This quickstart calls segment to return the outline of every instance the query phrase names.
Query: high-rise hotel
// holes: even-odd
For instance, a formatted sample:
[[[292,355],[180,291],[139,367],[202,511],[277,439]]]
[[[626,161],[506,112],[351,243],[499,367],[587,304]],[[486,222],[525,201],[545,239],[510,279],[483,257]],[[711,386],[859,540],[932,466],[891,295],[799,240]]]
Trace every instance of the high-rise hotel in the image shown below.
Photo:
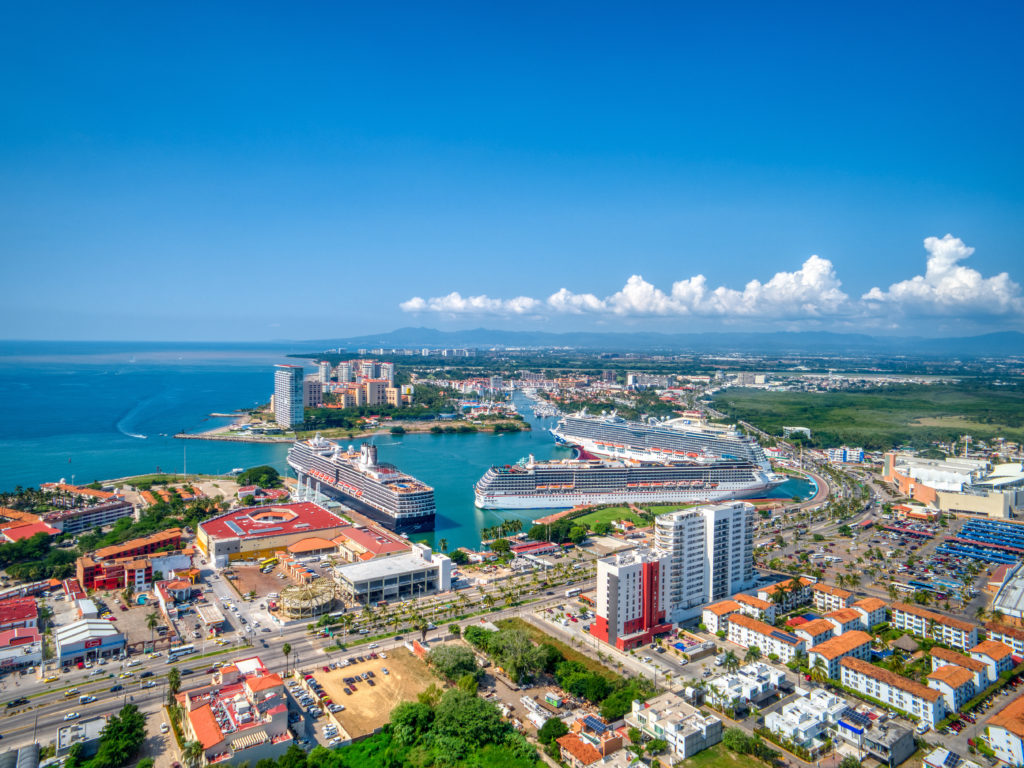
[[[298,365],[281,364],[275,366],[274,409],[275,419],[278,425],[284,429],[291,429],[302,424],[304,417],[303,397],[304,393],[304,374],[303,367]]]
[[[704,605],[754,586],[753,547],[754,507],[746,502],[729,502],[665,514],[656,518],[654,547],[621,553],[598,561],[597,580],[597,616],[590,629],[595,636],[622,649],[634,648],[669,630],[674,623],[698,616]]]

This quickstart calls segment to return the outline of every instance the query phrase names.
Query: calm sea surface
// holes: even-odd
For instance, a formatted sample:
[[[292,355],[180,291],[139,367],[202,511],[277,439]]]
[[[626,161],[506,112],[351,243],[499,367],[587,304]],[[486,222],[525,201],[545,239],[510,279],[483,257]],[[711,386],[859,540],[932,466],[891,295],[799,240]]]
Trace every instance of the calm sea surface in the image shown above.
[[[273,364],[296,361],[285,356],[308,349],[280,345],[116,344],[0,342],[0,489],[64,479],[78,483],[157,471],[188,472],[225,473],[233,468],[269,464],[285,472],[287,446],[172,439],[177,431],[201,432],[223,422],[207,415],[266,402],[272,390]],[[450,547],[479,545],[479,530],[505,516],[528,520],[544,513],[480,511],[473,506],[473,485],[491,464],[512,463],[532,452],[538,459],[569,456],[569,450],[556,447],[547,432],[554,420],[533,418],[525,399],[517,396],[521,412],[533,423],[533,431],[512,434],[378,436],[379,457],[435,487],[438,517],[431,543],[445,537]],[[771,493],[779,498],[810,493],[807,482],[792,479]]]

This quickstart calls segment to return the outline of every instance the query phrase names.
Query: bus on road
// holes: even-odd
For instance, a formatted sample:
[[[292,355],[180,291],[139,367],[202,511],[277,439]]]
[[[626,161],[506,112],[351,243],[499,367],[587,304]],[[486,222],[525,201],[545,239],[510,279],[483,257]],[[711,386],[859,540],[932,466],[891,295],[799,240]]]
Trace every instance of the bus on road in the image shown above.
[[[582,593],[582,588],[574,588],[566,591],[566,597],[569,598],[577,596]]]
[[[184,656],[195,653],[196,649],[193,645],[179,645],[181,646],[174,647],[168,650],[167,660],[169,664]]]

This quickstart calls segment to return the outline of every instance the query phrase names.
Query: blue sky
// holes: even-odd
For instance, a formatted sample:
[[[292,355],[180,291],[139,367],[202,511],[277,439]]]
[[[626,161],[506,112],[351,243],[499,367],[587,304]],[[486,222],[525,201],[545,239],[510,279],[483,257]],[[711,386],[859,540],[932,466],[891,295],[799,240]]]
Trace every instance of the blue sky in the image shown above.
[[[6,87],[0,105],[0,255],[8,289],[0,309],[0,338],[248,339],[341,337],[403,326],[637,330],[839,329],[951,335],[1024,326],[1024,223],[1021,4],[763,4],[700,5],[517,4],[504,10],[468,3],[391,5],[380,11],[327,4],[191,3],[7,4],[0,12],[0,59]]]

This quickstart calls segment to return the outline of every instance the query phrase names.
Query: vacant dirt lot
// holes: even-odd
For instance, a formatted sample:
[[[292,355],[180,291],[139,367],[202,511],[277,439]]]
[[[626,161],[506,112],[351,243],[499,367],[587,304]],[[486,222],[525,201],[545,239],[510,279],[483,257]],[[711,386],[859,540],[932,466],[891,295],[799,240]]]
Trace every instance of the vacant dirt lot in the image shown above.
[[[234,581],[234,585],[243,596],[254,590],[258,601],[262,601],[270,593],[280,592],[282,588],[292,584],[291,580],[278,578],[279,571],[275,570],[267,574],[262,573],[258,566],[232,566],[232,570],[237,577]]]
[[[415,700],[416,696],[437,681],[425,664],[402,647],[388,652],[388,659],[372,659],[325,673],[319,668],[313,675],[321,683],[332,700],[345,706],[345,711],[338,713],[337,718],[346,731],[355,739],[373,732],[388,722],[392,709],[403,701]],[[361,674],[373,670],[375,686],[371,687],[367,682],[359,682],[353,695],[345,695],[343,679]],[[389,676],[382,673],[384,668],[389,670]]]

